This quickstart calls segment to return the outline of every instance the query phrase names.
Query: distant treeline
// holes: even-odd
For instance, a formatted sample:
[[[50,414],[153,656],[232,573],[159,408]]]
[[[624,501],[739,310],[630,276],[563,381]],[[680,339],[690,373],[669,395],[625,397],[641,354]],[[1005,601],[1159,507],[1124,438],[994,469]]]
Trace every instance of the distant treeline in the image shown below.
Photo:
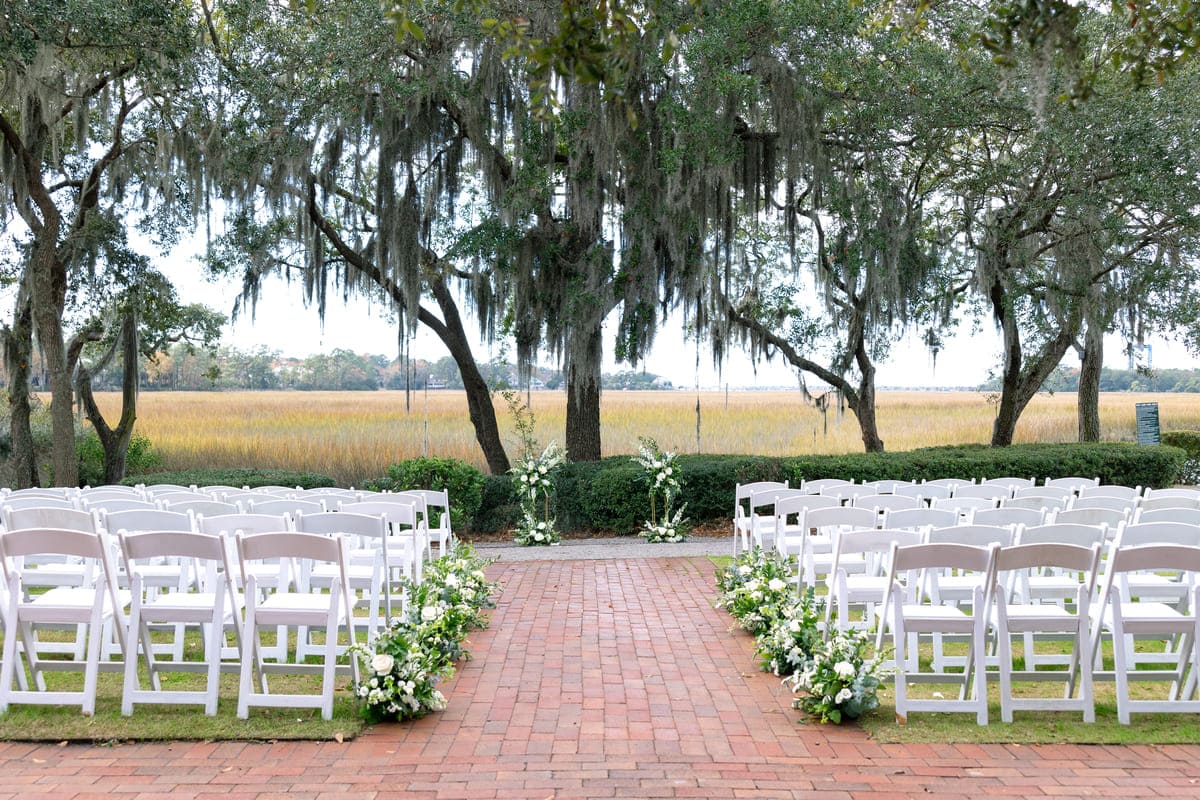
[[[249,350],[225,347],[212,351],[189,347],[180,344],[143,361],[141,368],[141,387],[145,390],[173,390],[196,391],[234,390],[368,391],[381,389],[412,390],[461,389],[463,385],[456,363],[449,356],[433,361],[413,357],[406,361],[377,354],[358,354],[344,348],[303,358],[283,357],[280,352],[261,347]],[[626,371],[613,375],[605,374],[602,379],[605,389],[672,389],[671,383],[651,373]],[[523,387],[514,364],[500,361],[479,364],[487,384],[498,389]],[[537,368],[529,381],[532,389],[557,389],[562,387],[563,379],[560,370]],[[120,390],[120,372],[113,369],[98,375],[93,384],[97,390]]]
[[[1146,369],[1122,370],[1105,368],[1101,370],[1100,392],[1176,392],[1187,393],[1200,392],[1200,370],[1166,369]],[[1079,369],[1060,367],[1045,382],[1043,389],[1050,392],[1077,392],[1079,385]],[[1000,381],[997,377],[980,386],[981,391],[1000,391]]]

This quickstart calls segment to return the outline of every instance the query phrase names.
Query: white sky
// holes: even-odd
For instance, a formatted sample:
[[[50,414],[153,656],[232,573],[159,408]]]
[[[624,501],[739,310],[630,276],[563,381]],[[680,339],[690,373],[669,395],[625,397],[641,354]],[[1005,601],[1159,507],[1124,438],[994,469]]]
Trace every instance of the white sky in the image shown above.
[[[398,353],[398,328],[385,309],[362,300],[351,300],[346,306],[331,295],[323,327],[314,309],[303,308],[300,286],[273,279],[263,289],[254,321],[245,316],[226,328],[223,344],[245,350],[262,344],[287,356],[301,357],[338,348],[393,357]],[[879,366],[877,384],[882,387],[974,386],[986,380],[990,369],[998,365],[1000,338],[988,320],[975,331],[963,324],[963,332],[948,340],[935,363],[923,345],[916,338],[896,346],[890,359]],[[710,351],[702,346],[698,380],[701,387],[795,387],[795,372],[780,362],[754,365],[740,349],[733,348],[720,375],[713,366]],[[677,386],[690,387],[697,385],[696,344],[685,340],[681,317],[662,326],[644,370],[665,377]],[[199,276],[199,266],[187,259],[171,266],[160,264],[175,280],[185,302],[202,302],[229,314],[240,289],[236,282],[209,283]],[[1200,362],[1175,341],[1153,340],[1153,365],[1160,368],[1200,366]],[[435,360],[448,354],[438,338],[422,326],[410,347],[412,356]],[[1118,338],[1106,341],[1106,366],[1123,368],[1128,365]],[[606,372],[630,368],[613,362],[611,338],[606,345]],[[484,362],[496,354],[481,343],[474,348],[477,359]],[[1063,362],[1070,366],[1079,366],[1073,352]],[[473,321],[467,320],[469,333],[475,330]],[[549,356],[542,362],[550,366]]]

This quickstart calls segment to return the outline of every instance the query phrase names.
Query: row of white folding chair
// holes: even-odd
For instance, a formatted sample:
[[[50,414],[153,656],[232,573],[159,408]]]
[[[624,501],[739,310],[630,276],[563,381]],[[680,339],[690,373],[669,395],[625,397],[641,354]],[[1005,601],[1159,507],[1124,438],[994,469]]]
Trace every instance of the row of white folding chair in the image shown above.
[[[13,703],[79,704],[86,715],[94,711],[97,678],[99,670],[125,670],[123,713],[130,714],[135,703],[198,703],[214,714],[225,630],[238,631],[239,596],[230,577],[233,573],[223,533],[215,536],[191,531],[146,532],[120,535],[133,581],[133,593],[118,589],[106,534],[38,528],[0,533],[0,554],[5,576],[5,623],[4,661],[0,668],[0,712]],[[236,545],[247,588],[245,636],[240,642],[239,716],[246,717],[249,705],[319,707],[327,720],[331,716],[339,629],[353,642],[354,625],[344,536],[278,531],[249,535],[237,534]],[[322,691],[319,696],[270,695],[265,676],[272,671],[311,672],[315,668],[296,662],[265,665],[258,628],[289,625],[326,629]],[[101,580],[26,597],[21,577],[29,571],[17,567],[22,557],[50,553],[94,559],[102,565]],[[326,594],[281,590],[259,597],[253,572],[246,568],[249,562],[274,558],[324,561],[336,566]],[[174,592],[154,597],[143,584],[141,563],[166,556],[209,562],[209,582],[198,592]],[[151,624],[197,624],[205,628],[205,662],[157,661],[148,636]],[[89,633],[86,659],[48,661],[40,657],[36,626],[82,624]],[[172,670],[207,672],[206,689],[201,692],[163,691],[159,673]],[[46,670],[83,671],[83,690],[47,692],[43,674]],[[104,659],[101,645],[112,631],[125,664]],[[147,661],[151,688],[142,690],[137,677],[138,653]],[[19,658],[23,654],[35,686],[29,690]],[[128,605],[131,609],[128,624],[122,610]],[[257,691],[249,685],[257,672]]]

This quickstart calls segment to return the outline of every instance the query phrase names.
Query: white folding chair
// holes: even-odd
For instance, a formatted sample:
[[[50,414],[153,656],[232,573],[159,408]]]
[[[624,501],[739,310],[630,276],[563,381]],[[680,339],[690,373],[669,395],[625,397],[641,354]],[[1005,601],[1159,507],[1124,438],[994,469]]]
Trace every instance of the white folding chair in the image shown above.
[[[910,713],[926,711],[973,712],[979,725],[987,725],[988,713],[984,658],[987,633],[986,593],[990,584],[996,546],[984,548],[958,544],[926,544],[894,547],[890,559],[889,589],[885,595],[882,617],[890,623],[897,670],[894,683],[897,721],[903,724]],[[914,644],[921,634],[966,636],[968,649],[962,673],[942,670],[922,671]],[[948,572],[975,576],[971,602],[966,605],[932,603],[929,593],[920,591],[924,573],[937,576]],[[909,698],[909,683],[949,684],[958,687],[957,698]],[[878,635],[881,640],[886,627],[881,623]]]
[[[832,622],[841,632],[853,628],[867,630],[876,624],[875,612],[888,587],[888,559],[894,546],[904,546],[922,543],[923,534],[919,531],[870,529],[843,531],[835,538],[831,568],[826,580],[825,624],[828,631]],[[861,620],[851,621],[850,615],[851,605],[862,608]],[[853,564],[853,569],[847,569],[846,562]]]
[[[747,515],[738,523],[748,531],[750,547],[776,547],[776,521],[777,516],[776,504],[787,498],[810,497],[799,489],[779,488],[769,488],[763,490],[752,492],[746,502]]]
[[[450,502],[447,490],[416,489],[403,491],[400,494],[413,496],[423,501],[425,506],[427,532],[431,544],[437,542],[439,556],[446,555],[449,546],[453,543],[453,534],[451,525]]]
[[[197,516],[214,517],[241,513],[239,505],[212,500],[195,499],[197,500],[159,501],[163,509],[182,513],[191,512]]]
[[[881,513],[891,510],[912,510],[924,508],[923,504],[919,499],[901,495],[887,494],[868,494],[855,497],[851,504],[855,507],[872,508]]]
[[[852,485],[854,484],[854,480],[850,480],[831,478],[826,479],[804,480],[801,481],[800,490],[812,494],[821,494],[827,489]]]
[[[918,485],[911,481],[906,481],[887,479],[865,482],[861,485],[871,487],[874,493],[881,494],[898,494],[897,489],[905,489],[914,487]]]
[[[963,497],[952,497],[950,498],[935,498],[930,501],[930,508],[942,510],[950,510],[956,513],[961,520],[968,520],[975,510],[998,507],[998,501],[993,498]]]
[[[80,497],[78,501],[80,509],[90,512],[95,511],[101,513],[140,509],[145,510],[152,510],[160,508],[157,503],[137,497],[102,497],[98,498]]]
[[[1018,525],[1035,526],[1044,524],[1046,515],[1042,509],[1036,509],[1006,506],[993,509],[978,509],[973,512],[971,518],[971,524],[1002,526],[1014,526]]]
[[[812,509],[837,508],[842,507],[840,498],[818,495],[802,494],[794,495],[790,494],[786,497],[778,498],[774,504],[774,520],[771,527],[775,533],[774,545],[777,552],[783,557],[792,556],[799,557],[803,550],[804,538],[809,535],[809,530],[801,528],[804,511]]]
[[[835,539],[840,532],[845,530],[878,528],[879,518],[874,509],[847,507],[808,508],[800,515],[799,526],[802,534],[797,579],[798,587],[816,586],[822,576],[827,575],[832,565],[832,556]],[[856,567],[848,558],[843,560],[843,566],[848,570],[862,570],[861,561]]]
[[[1097,509],[1105,509],[1119,512],[1131,517],[1137,506],[1137,500],[1133,498],[1124,498],[1113,496],[1094,495],[1096,496],[1076,497],[1068,506],[1067,510]]]
[[[1099,485],[1099,477],[1088,478],[1076,476],[1069,476],[1057,478],[1045,478],[1043,488],[1062,488],[1068,490],[1073,494],[1077,494],[1082,489]]]
[[[1037,481],[1033,478],[1010,477],[1000,477],[981,480],[979,484],[1002,487],[1007,489],[1010,497],[1019,489],[1028,488],[1035,486]]]
[[[947,488],[952,491],[964,486],[971,485],[975,483],[974,479],[946,478],[939,479],[923,480],[921,485],[932,486],[938,486]]]
[[[1118,718],[1120,723],[1129,724],[1131,713],[1200,713],[1200,701],[1196,697],[1196,670],[1200,668],[1200,584],[1200,547],[1180,545],[1145,545],[1115,548],[1111,554],[1098,608],[1100,614],[1093,631],[1093,640],[1098,643],[1103,630],[1109,631],[1112,642]],[[1122,587],[1122,579],[1133,573],[1165,573],[1176,573],[1178,583],[1188,587],[1183,603],[1178,605],[1142,599],[1127,593]],[[1167,669],[1158,664],[1143,670],[1137,661],[1128,659],[1135,637],[1179,642],[1173,663]],[[1167,683],[1167,697],[1163,699],[1135,699],[1130,696],[1129,685],[1131,681]]]
[[[94,713],[99,670],[121,670],[121,663],[101,662],[102,646],[110,631],[114,633],[123,653],[125,628],[123,608],[128,604],[127,594],[118,591],[109,546],[103,533],[44,528],[33,528],[0,532],[0,557],[7,588],[6,632],[0,664],[0,712],[6,712],[11,704],[80,705],[83,715],[90,716]],[[23,580],[25,558],[47,555],[94,562],[99,565],[95,580],[72,586],[57,586],[39,594],[27,595]],[[87,644],[85,657],[66,660],[40,658],[37,629],[64,625],[82,628]],[[47,690],[44,675],[46,671],[83,672],[83,690]],[[18,640],[28,665],[33,689],[13,688],[16,670],[24,670],[19,660]]]
[[[1081,509],[1066,509],[1054,512],[1050,522],[1063,524],[1104,525],[1111,535],[1120,525],[1129,521],[1130,515],[1127,510],[1119,510],[1104,508],[1083,508]]]
[[[1065,507],[1067,501],[1075,496],[1075,491],[1071,488],[1067,486],[1052,486],[1044,485],[1040,486],[1021,487],[1015,490],[1013,495],[1014,499],[1029,497],[1043,498],[1041,497],[1056,498],[1063,502],[1060,507]]]
[[[1184,509],[1195,510],[1200,509],[1200,496],[1185,496],[1170,494],[1172,495],[1156,495],[1152,497],[1144,497],[1139,501],[1138,510],[1148,511],[1166,509]]]
[[[893,487],[893,494],[911,497],[927,502],[935,498],[945,499],[952,496],[952,488],[945,486],[923,483]]]
[[[317,514],[326,512],[327,508],[322,500],[310,500],[277,498],[266,494],[258,494],[256,499],[249,500],[245,505],[245,512],[250,514],[287,515],[294,519],[300,514]]]
[[[362,592],[355,605],[367,607],[366,633],[368,641],[372,640],[380,629],[385,627],[394,610],[390,582],[385,577],[392,573],[388,552],[388,529],[385,517],[344,511],[297,515],[295,519],[296,531],[331,536],[343,536],[349,538],[348,551],[347,578],[352,592]],[[309,572],[301,576],[299,582],[301,590],[321,589],[328,590],[338,578],[337,569],[334,564],[312,564]],[[297,639],[298,661],[313,651],[313,647],[307,640],[306,632],[302,630]]]
[[[1090,547],[1061,543],[1032,543],[1000,548],[996,551],[991,594],[991,621],[997,635],[1001,713],[1003,722],[1012,722],[1014,710],[1080,710],[1086,723],[1095,719],[1089,628],[1089,607],[1099,566],[1101,543],[1095,540]],[[1023,576],[1039,575],[1049,570],[1078,576],[1070,608],[1064,604],[1039,602],[1027,596],[1023,599],[1014,595],[1009,588]],[[1067,636],[1072,644],[1065,670],[1036,669],[1036,664],[1050,662],[1035,659],[1034,646],[1046,635],[1059,639]],[[1013,680],[1024,682],[1054,681],[1064,684],[1065,692],[1059,697],[1013,695]],[[1015,634],[1023,637],[1025,669],[1014,672],[1012,638]],[[1075,697],[1077,675],[1079,691]]]
[[[1073,498],[1053,495],[1036,495],[1030,494],[1003,501],[1001,507],[1008,508],[1020,508],[1038,510],[1049,512],[1067,508],[1070,504]]]
[[[131,716],[135,705],[140,703],[203,705],[207,715],[216,715],[226,630],[232,630],[240,652],[241,639],[240,622],[241,599],[233,587],[231,568],[223,535],[212,535],[189,531],[147,531],[120,534],[121,548],[130,577],[132,598],[124,669],[122,715]],[[157,659],[150,631],[155,626],[196,627],[201,630],[204,643],[204,661],[184,661],[180,652],[169,662]],[[154,591],[145,585],[140,564],[155,565],[165,560],[190,562],[199,579],[199,590],[188,588],[166,592]],[[160,675],[166,672],[203,672],[206,676],[205,690],[164,689]],[[139,651],[146,665],[150,688],[142,688],[138,677]]]
[[[76,501],[72,498],[32,495],[16,497],[9,494],[0,504],[6,514],[8,510],[20,510],[36,508],[77,509]]]
[[[1080,488],[1078,494],[1079,498],[1091,498],[1102,497],[1136,501],[1143,495],[1142,486],[1131,487],[1120,485],[1105,485],[1088,486]]]
[[[953,499],[982,499],[992,501],[992,506],[998,506],[1002,500],[1012,499],[1012,492],[1008,487],[1002,484],[980,484],[961,486],[953,490]]]
[[[1200,526],[1200,508],[1176,507],[1165,507],[1147,510],[1139,507],[1135,512],[1131,523],[1136,524],[1154,522],[1174,522]]]
[[[392,501],[365,500],[361,502],[340,504],[339,510],[343,512],[363,514],[383,517],[389,529],[388,549],[390,565],[398,574],[385,576],[389,581],[402,577],[419,584],[423,579],[423,562],[421,544],[423,522],[415,504],[408,504]]]
[[[1144,501],[1171,497],[1176,498],[1181,498],[1188,501],[1188,505],[1200,505],[1200,489],[1189,487],[1171,487],[1162,489],[1149,488],[1145,488],[1142,499]]]
[[[244,633],[242,640],[237,717],[247,719],[251,707],[318,708],[326,721],[332,718],[340,630],[344,630],[347,642],[355,642],[355,625],[352,597],[346,570],[348,560],[344,537],[289,531],[246,535],[238,533],[236,540],[241,563],[269,560],[323,562],[336,566],[338,577],[328,593],[277,591],[260,598],[254,573],[243,573],[246,584]],[[322,664],[265,663],[261,655],[260,628],[293,627],[325,629],[325,645]],[[278,695],[269,691],[267,673],[311,674],[315,671],[322,675],[320,695],[292,693]],[[350,657],[349,669],[355,682],[359,678],[357,658]]]

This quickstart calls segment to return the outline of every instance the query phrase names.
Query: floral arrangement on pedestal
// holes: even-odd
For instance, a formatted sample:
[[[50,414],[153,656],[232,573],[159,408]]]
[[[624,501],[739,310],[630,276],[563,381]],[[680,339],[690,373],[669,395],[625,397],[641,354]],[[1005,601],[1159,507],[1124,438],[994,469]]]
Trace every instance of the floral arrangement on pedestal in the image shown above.
[[[554,488],[554,472],[565,460],[567,453],[552,441],[539,456],[522,458],[510,471],[520,500],[521,516],[515,531],[515,541],[522,545],[556,545],[562,539],[555,527],[555,521],[551,514],[550,504]]]
[[[655,440],[649,437],[639,437],[639,454],[632,459],[646,472],[649,483],[650,519],[645,522],[640,535],[652,543],[666,542],[671,543],[686,541],[686,525],[683,515],[687,504],[683,503],[672,513],[674,502],[681,493],[680,472],[677,463],[678,455],[670,451],[662,451]],[[659,501],[661,497],[661,517],[659,513]]]
[[[437,688],[438,683],[454,674],[454,663],[470,656],[463,645],[470,630],[485,628],[489,621],[481,609],[494,607],[492,596],[498,588],[486,578],[484,571],[489,561],[479,558],[469,546],[461,545],[428,565],[422,582],[416,586],[407,581],[402,588],[408,599],[408,613],[390,621],[387,627],[370,643],[350,647],[352,657],[358,658],[362,669],[360,679],[350,687],[365,717],[372,722],[389,720],[400,721],[416,718],[446,708],[446,699]]]

